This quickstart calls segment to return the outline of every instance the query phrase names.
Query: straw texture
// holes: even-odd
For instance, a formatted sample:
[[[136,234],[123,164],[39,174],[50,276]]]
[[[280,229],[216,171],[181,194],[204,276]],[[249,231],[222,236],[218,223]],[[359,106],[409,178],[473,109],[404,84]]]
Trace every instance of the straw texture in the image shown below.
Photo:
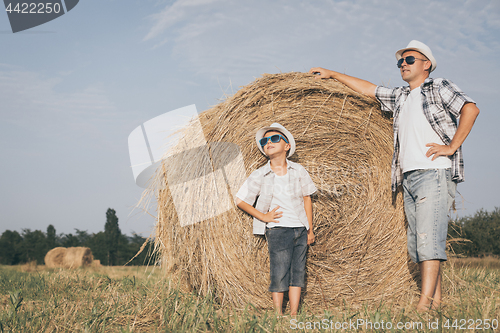
[[[256,146],[254,136],[257,130],[274,122],[281,123],[295,136],[297,151],[290,159],[304,165],[319,190],[313,198],[315,243],[308,249],[306,287],[303,292],[303,302],[311,307],[323,309],[346,302],[355,306],[365,302],[400,298],[415,290],[414,267],[408,260],[406,245],[406,231],[401,194],[393,196],[390,189],[390,170],[393,137],[391,120],[381,112],[379,104],[375,100],[356,93],[334,80],[317,80],[312,75],[301,73],[286,73],[263,76],[214,107],[199,115],[200,128],[194,124],[184,129],[182,137],[173,151],[181,152],[188,150],[204,136],[210,148],[213,170],[200,167],[199,158],[171,159],[160,168],[148,194],[155,195],[158,203],[155,246],[163,266],[168,273],[179,277],[188,288],[203,294],[213,292],[222,305],[243,306],[249,302],[266,309],[272,306],[269,291],[269,260],[265,237],[252,235],[252,218],[230,202],[220,201],[218,207],[231,207],[219,215],[193,224],[185,223],[185,215],[175,203],[177,178],[192,179],[207,174],[237,159],[233,151],[213,150],[214,143],[231,143],[237,146],[243,168],[231,167],[225,169],[226,190],[234,195],[249,174],[267,162]],[[184,190],[186,201],[198,194],[196,202],[188,202],[188,207],[200,215],[213,204],[206,195],[209,184],[201,186],[185,186]]]

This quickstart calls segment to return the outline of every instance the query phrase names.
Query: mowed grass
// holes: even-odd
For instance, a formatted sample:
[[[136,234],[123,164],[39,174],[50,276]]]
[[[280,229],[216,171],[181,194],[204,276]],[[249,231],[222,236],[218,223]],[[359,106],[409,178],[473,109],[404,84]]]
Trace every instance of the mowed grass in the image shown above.
[[[491,258],[487,259],[452,259],[444,265],[444,305],[441,310],[419,315],[413,310],[419,295],[411,295],[405,300],[387,300],[383,303],[354,307],[347,304],[339,308],[323,309],[309,309],[303,305],[297,318],[283,317],[279,318],[270,310],[256,309],[250,304],[243,309],[223,308],[210,296],[199,296],[193,292],[182,291],[175,281],[167,279],[159,268],[149,267],[99,267],[71,270],[47,269],[43,266],[30,265],[16,266],[0,266],[0,332],[298,332],[352,332],[379,331],[407,332],[490,331],[499,326],[500,314],[500,259]]]

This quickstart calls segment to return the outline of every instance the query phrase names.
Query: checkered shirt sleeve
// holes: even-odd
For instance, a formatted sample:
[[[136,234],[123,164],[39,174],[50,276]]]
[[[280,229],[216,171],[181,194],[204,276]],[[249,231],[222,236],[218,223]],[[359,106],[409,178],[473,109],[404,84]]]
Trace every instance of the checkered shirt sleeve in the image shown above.
[[[445,79],[435,79],[433,85],[429,87],[429,92],[427,98],[423,104],[424,112],[428,112],[434,116],[430,118],[432,119],[443,134],[441,136],[445,144],[449,144],[453,138],[457,128],[457,120],[460,116],[461,109],[465,103],[475,103],[473,100],[460,90],[460,88],[450,81]]]
[[[301,184],[302,196],[309,196],[313,194],[317,191],[317,189],[312,180],[309,174],[305,168],[303,166],[299,165],[298,172],[299,179]]]
[[[434,79],[428,78],[422,86],[422,105],[424,113],[431,126],[440,137],[446,145],[450,144],[456,132],[458,125],[458,120],[462,108],[465,103],[475,103],[472,99],[463,92],[456,85],[450,81],[442,78]],[[399,114],[410,91],[409,87],[403,87],[391,89],[389,88],[378,86],[375,91],[376,97],[381,104],[382,111],[392,112],[394,117],[393,127],[394,131],[394,150],[392,166],[392,190],[396,191],[397,187],[402,183],[402,174],[399,159],[399,142],[397,137],[399,130]],[[451,156],[453,180],[458,183],[464,181],[464,164],[463,160],[462,147],[459,147],[455,154]]]
[[[397,107],[397,103],[400,99],[401,95],[401,88],[393,88],[395,89],[387,88],[379,85],[376,89],[375,94],[378,101],[380,102],[382,111],[394,113]]]
[[[427,95],[423,102],[423,109],[431,125],[446,145],[450,144],[455,134],[458,127],[458,121],[462,107],[467,103],[476,103],[472,99],[463,92],[460,88],[450,81],[445,79],[438,79],[430,80],[424,84],[423,92]],[[452,168],[452,179],[458,183],[464,181],[464,162],[463,158],[462,147],[459,147],[453,156],[451,156]]]
[[[261,187],[263,174],[261,169],[257,169],[248,177],[239,190],[236,195],[236,197],[245,202],[253,206],[256,200],[256,199],[260,194]]]

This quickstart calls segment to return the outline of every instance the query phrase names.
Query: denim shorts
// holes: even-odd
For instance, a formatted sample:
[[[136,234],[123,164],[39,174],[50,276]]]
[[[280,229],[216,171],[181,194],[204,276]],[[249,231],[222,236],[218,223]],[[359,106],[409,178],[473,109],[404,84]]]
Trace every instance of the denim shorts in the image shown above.
[[[307,231],[305,227],[292,228],[284,227],[275,227],[266,229],[266,237],[268,245],[270,264],[270,282],[269,292],[281,292],[288,291],[290,286],[301,287],[305,287],[305,270],[307,246]]]
[[[428,260],[448,260],[445,252],[448,227],[448,213],[455,198],[456,187],[456,183],[451,180],[451,169],[425,169],[411,171],[404,174],[403,184],[404,194],[404,207],[408,223],[407,238],[407,244],[409,255],[413,262],[417,263]]]

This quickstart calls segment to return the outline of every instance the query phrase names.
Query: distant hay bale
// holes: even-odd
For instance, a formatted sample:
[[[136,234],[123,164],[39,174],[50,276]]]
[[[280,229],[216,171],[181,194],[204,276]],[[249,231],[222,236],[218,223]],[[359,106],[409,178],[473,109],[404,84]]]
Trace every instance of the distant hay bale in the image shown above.
[[[44,259],[46,267],[50,268],[54,268],[63,267],[64,257],[66,253],[66,248],[62,247],[57,247],[48,251]]]
[[[250,302],[264,309],[272,306],[269,293],[269,261],[266,239],[252,234],[252,218],[225,199],[214,202],[207,192],[214,183],[214,191],[228,191],[234,195],[248,175],[267,161],[256,146],[254,136],[257,130],[274,122],[282,123],[294,136],[297,144],[296,154],[290,159],[303,165],[309,172],[319,191],[313,199],[315,242],[308,250],[306,287],[303,296],[303,302],[313,308],[323,309],[343,303],[358,305],[368,301],[395,300],[414,291],[413,266],[408,260],[406,245],[406,231],[401,194],[393,197],[390,186],[392,147],[392,121],[381,112],[376,101],[353,91],[334,80],[317,80],[311,75],[299,72],[263,76],[214,107],[200,114],[201,131],[195,123],[184,129],[181,138],[161,167],[151,188],[158,202],[155,247],[162,265],[169,273],[179,277],[188,287],[202,294],[213,292],[220,303],[241,306]],[[186,215],[190,212],[202,216],[210,209],[223,211],[215,217],[202,218]],[[224,169],[224,186],[217,180],[219,169]],[[237,152],[221,148],[224,144],[238,146]],[[203,154],[203,136],[208,141],[206,159]],[[206,181],[193,185],[197,177],[205,177]],[[200,161],[204,158],[210,163],[212,170]],[[244,169],[237,166],[238,153]]]
[[[64,257],[64,266],[67,268],[75,268],[92,265],[93,260],[93,256],[90,248],[84,247],[68,247],[66,253]]]
[[[70,247],[68,248],[58,247],[49,251],[46,255],[44,260],[47,267],[52,268],[75,268],[88,266],[93,263],[93,256],[90,248],[84,247]]]

